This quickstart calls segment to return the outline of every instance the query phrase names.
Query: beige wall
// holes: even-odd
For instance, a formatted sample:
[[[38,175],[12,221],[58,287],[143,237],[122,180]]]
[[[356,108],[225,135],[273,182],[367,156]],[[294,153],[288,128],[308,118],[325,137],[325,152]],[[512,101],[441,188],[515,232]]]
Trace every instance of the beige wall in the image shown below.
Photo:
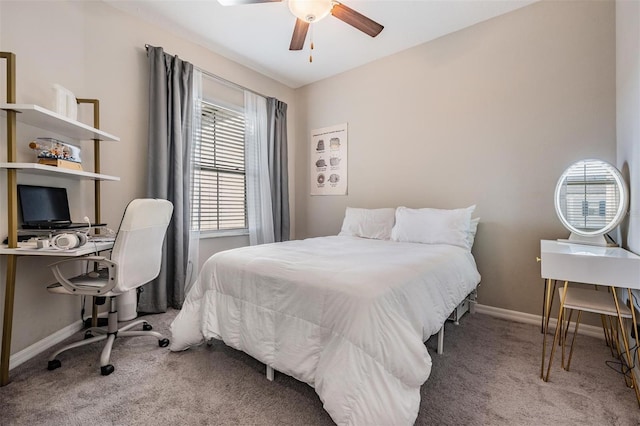
[[[617,146],[617,164],[628,179],[630,191],[630,206],[629,219],[622,229],[624,246],[636,253],[640,253],[640,187],[635,184],[640,181],[640,2],[632,0],[617,0],[616,5],[616,80]]]
[[[537,261],[540,239],[566,238],[568,234],[556,217],[552,200],[556,181],[567,165],[589,156],[615,162],[615,19],[613,2],[601,1],[544,2],[535,4],[298,90],[300,126],[297,140],[308,140],[309,130],[345,122],[349,123],[349,194],[345,196],[309,196],[309,146],[298,146],[296,160],[296,235],[302,237],[336,234],[340,229],[345,207],[391,207],[395,206],[453,208],[476,204],[481,221],[473,252],[482,276],[478,302],[491,306],[540,315],[542,298],[542,282]]]
[[[636,254],[640,254],[640,188],[637,184],[640,180],[640,2],[636,0],[616,0],[616,102],[617,132],[617,164],[628,180],[630,192],[630,208],[628,219],[621,228],[623,246]],[[636,307],[640,301],[640,291],[636,291]],[[640,366],[636,364],[636,377],[640,377]]]
[[[103,219],[116,228],[124,208],[132,198],[145,196],[145,184],[147,141],[147,66],[144,44],[163,46],[166,52],[177,55],[203,69],[262,93],[279,98],[288,104],[291,136],[291,157],[295,156],[293,137],[296,119],[293,90],[262,75],[228,60],[182,38],[172,35],[164,29],[150,25],[140,19],[128,16],[101,2],[51,1],[0,1],[0,50],[14,52],[17,56],[17,102],[34,103],[50,107],[53,100],[52,84],[58,83],[73,91],[79,97],[99,98],[101,103],[101,128],[120,137],[122,142],[102,144],[102,173],[120,176],[122,181],[103,183]],[[54,280],[46,267],[49,261],[41,259],[19,259],[18,264],[12,354],[79,319],[80,302],[74,298],[49,295],[43,287]],[[46,183],[67,186],[72,192],[73,218],[80,219],[86,214],[92,215],[93,197],[90,190],[93,184],[57,179]],[[219,250],[247,244],[247,238],[236,237],[227,239],[210,239],[201,241],[201,259]],[[40,135],[42,131],[21,127],[18,134],[19,160],[32,161],[32,153],[25,147],[29,139]],[[6,237],[6,173],[0,171],[0,237]],[[0,259],[0,303],[4,295],[5,262]],[[0,72],[0,99],[5,102],[4,63]],[[0,123],[1,147],[6,146],[4,120]],[[22,182],[43,182],[32,177],[20,176]],[[90,122],[91,110],[85,110],[81,118]],[[0,151],[0,162],[6,159],[6,151],[3,147]],[[87,156],[90,144],[85,145]]]
[[[568,164],[580,158],[595,157],[615,162],[615,19],[612,1],[541,2],[299,90],[291,89],[139,19],[127,16],[101,2],[0,2],[0,49],[16,52],[18,61],[18,102],[47,104],[52,97],[50,85],[58,82],[81,96],[100,98],[102,128],[121,137],[123,142],[103,146],[103,172],[121,176],[122,182],[103,184],[104,220],[116,224],[127,201],[144,193],[147,105],[145,43],[159,45],[202,68],[257,91],[275,96],[289,104],[290,176],[295,237],[337,234],[346,206],[378,207],[403,205],[451,208],[475,204],[482,220],[474,250],[483,279],[480,289],[480,303],[539,315],[541,299],[539,268],[535,262],[540,238],[566,237],[567,233],[554,215],[552,196],[556,180]],[[13,345],[14,353],[77,319],[79,302],[46,294],[42,286],[52,280],[42,259],[20,259]],[[309,197],[308,142],[310,129],[349,122],[349,196]],[[244,237],[202,240],[201,259],[218,250],[247,244]],[[84,183],[54,182],[75,189],[76,216],[83,216],[92,204]],[[6,235],[6,200],[4,175],[0,173],[0,236]],[[21,129],[20,140],[38,135],[33,129]],[[0,303],[4,293],[4,278],[0,282]],[[4,277],[4,263],[0,263],[0,275]],[[0,148],[0,161],[6,154]],[[4,141],[4,122],[0,126]],[[4,101],[4,84],[0,89]]]

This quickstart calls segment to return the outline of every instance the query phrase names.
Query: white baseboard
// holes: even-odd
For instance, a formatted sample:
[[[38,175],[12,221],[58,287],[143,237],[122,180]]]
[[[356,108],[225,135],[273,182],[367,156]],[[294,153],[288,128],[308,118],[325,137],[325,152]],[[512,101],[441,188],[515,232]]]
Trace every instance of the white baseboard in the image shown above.
[[[83,327],[83,321],[77,321],[45,338],[16,353],[10,356],[9,367],[10,370],[18,366],[45,351],[81,330]]]
[[[480,304],[476,304],[476,312],[485,314],[499,318],[519,322],[541,326],[542,316],[515,311]],[[581,334],[602,339],[604,341],[604,334],[601,327],[594,326],[580,323],[580,325],[578,334]],[[549,321],[549,326],[555,328],[558,319],[552,317]]]

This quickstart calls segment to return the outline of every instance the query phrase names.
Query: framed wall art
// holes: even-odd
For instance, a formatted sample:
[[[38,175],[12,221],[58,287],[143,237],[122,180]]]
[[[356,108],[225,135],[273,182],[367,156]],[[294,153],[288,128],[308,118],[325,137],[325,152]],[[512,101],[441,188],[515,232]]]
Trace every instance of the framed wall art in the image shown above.
[[[344,123],[311,131],[310,161],[310,195],[346,195],[348,186],[348,138],[347,123]]]

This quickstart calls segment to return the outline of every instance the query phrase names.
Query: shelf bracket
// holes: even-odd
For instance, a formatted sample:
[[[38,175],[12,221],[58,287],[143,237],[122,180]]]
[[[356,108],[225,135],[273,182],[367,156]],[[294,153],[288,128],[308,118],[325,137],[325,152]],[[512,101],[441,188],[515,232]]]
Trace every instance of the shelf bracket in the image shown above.
[[[93,127],[100,130],[100,107],[98,99],[76,98],[78,104],[93,104]],[[95,179],[94,184],[94,215],[95,223],[101,223],[101,206],[100,199],[101,201],[100,181]],[[100,139],[94,139],[94,173],[100,173]]]
[[[8,224],[8,244],[11,249],[17,247],[17,228],[18,224],[17,219],[17,170],[7,170],[7,178],[8,216],[7,220]],[[0,52],[0,58],[4,59],[6,63],[6,98],[7,103],[16,103],[16,57],[14,53],[10,52]],[[16,115],[16,111],[8,110],[6,112],[7,136],[7,162],[13,162],[17,161],[16,134],[17,120]]]
[[[95,223],[101,223],[101,202],[101,188],[99,180],[94,180],[94,215]],[[78,104],[93,104],[93,128],[100,129],[100,108],[98,99],[76,98]],[[94,139],[94,173],[100,173],[100,139]],[[98,310],[96,297],[92,297],[92,316],[91,327],[97,327]],[[99,234],[99,229],[95,231]]]

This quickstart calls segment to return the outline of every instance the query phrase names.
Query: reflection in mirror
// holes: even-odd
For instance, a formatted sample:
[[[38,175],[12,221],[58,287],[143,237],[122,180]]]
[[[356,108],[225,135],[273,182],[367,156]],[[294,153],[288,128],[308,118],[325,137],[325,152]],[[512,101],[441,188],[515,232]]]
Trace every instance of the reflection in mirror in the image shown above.
[[[628,206],[628,189],[619,171],[609,163],[599,160],[588,159],[579,161],[568,167],[558,180],[555,193],[555,207],[557,215],[562,223],[571,233],[568,241],[584,244],[604,246],[615,245],[606,234],[616,228],[625,216]]]

